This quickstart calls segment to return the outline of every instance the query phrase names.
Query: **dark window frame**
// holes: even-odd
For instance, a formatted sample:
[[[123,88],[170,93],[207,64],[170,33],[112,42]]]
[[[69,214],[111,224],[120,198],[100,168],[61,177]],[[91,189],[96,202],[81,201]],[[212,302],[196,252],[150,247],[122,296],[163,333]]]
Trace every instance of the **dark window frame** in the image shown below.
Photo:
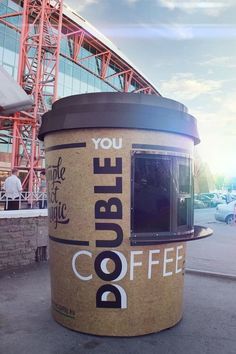
[[[178,242],[184,239],[189,239],[194,234],[193,219],[193,161],[189,154],[187,154],[163,151],[132,151],[131,156],[131,221],[131,245],[141,245],[139,244],[148,245],[166,242]],[[136,158],[150,158],[165,159],[170,161],[170,179],[171,177],[170,186],[170,227],[169,231],[153,232],[133,232],[134,224],[134,209],[134,191],[135,169],[135,164]],[[188,193],[179,191],[180,187],[180,182],[179,180],[180,174],[179,170],[181,165],[189,166],[190,182],[190,187]],[[187,202],[187,225],[178,225],[178,200],[181,198]]]

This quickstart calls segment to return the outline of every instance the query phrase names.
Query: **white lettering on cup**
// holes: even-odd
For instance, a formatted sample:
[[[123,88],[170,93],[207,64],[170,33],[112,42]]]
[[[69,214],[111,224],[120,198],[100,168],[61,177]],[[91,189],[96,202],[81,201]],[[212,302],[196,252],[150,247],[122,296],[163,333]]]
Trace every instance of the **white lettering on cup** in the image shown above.
[[[119,257],[121,261],[122,265],[122,267],[121,272],[117,278],[112,281],[121,281],[119,280],[123,279],[127,272],[127,261],[124,255],[120,252],[116,251],[111,251],[115,253],[119,256]],[[101,263],[101,269],[104,273],[109,274],[111,274],[110,273],[107,267],[108,261],[110,260],[109,258],[105,258]]]
[[[183,249],[183,245],[179,246],[178,246],[176,250],[177,251],[176,254],[176,267],[175,272],[178,273],[182,272],[182,268],[178,268],[178,261],[179,261],[184,258],[183,257],[182,254],[180,257],[179,255],[179,250]]]
[[[170,252],[173,252],[174,250],[173,246],[172,248],[165,248],[164,253],[164,257],[163,272],[163,276],[166,277],[164,276],[169,276],[173,275],[173,272],[167,272],[166,265],[172,262],[173,262],[173,258],[167,258],[168,256],[166,255]]]
[[[103,138],[92,138],[92,142],[93,142],[95,146],[95,150],[97,150],[100,148],[106,150],[107,150],[112,148],[117,150],[122,148],[122,138],[111,138],[105,137]]]
[[[159,248],[158,250],[150,250],[149,253],[148,269],[148,279],[151,279],[152,275],[152,267],[153,265],[157,265],[159,264],[159,260],[153,260],[152,255],[155,254],[159,254],[160,252]]]
[[[80,279],[86,281],[88,281],[92,279],[92,274],[88,275],[89,276],[84,276],[79,273],[76,268],[76,261],[79,256],[83,255],[90,256],[88,257],[92,258],[92,253],[88,251],[84,250],[81,250],[74,254],[72,261],[72,268],[74,272],[75,275]]]
[[[113,138],[113,148],[116,149],[121,149],[122,147],[122,138]]]
[[[120,294],[121,298],[121,308],[127,308],[127,295],[123,288],[121,286],[117,285],[112,285],[117,288]],[[102,302],[106,302],[108,301],[108,297],[111,292],[109,291],[107,291],[103,293],[101,299]]]
[[[134,267],[141,266],[142,266],[142,262],[135,262],[134,259],[135,255],[139,255],[143,254],[143,251],[131,251],[130,257],[131,255],[130,264],[130,280],[133,280],[134,278]]]
[[[100,145],[102,149],[110,149],[112,146],[112,140],[108,138],[103,138],[101,141]]]
[[[94,143],[96,151],[98,149],[98,145],[101,140],[101,138],[96,139],[92,138],[93,143]]]

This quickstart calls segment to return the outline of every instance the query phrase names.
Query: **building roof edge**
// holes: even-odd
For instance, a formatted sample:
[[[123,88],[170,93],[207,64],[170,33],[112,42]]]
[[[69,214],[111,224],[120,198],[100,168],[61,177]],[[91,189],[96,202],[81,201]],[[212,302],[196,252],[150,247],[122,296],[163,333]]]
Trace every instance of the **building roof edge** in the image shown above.
[[[65,3],[64,2],[63,9],[63,13],[64,15],[72,20],[80,26],[82,27],[93,36],[100,41],[113,52],[117,55],[123,60],[139,74],[146,81],[159,93],[157,88],[155,84],[150,81],[145,74],[140,71],[140,69],[135,66],[123,53],[112,41],[105,36],[99,31],[90,23],[69,6]]]

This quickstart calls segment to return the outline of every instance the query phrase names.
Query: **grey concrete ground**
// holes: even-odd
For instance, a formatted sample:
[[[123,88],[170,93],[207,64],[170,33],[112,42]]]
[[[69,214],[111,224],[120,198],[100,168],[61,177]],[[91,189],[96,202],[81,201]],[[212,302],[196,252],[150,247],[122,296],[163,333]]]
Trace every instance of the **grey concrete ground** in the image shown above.
[[[186,266],[190,268],[207,271],[227,274],[236,276],[236,225],[228,225],[222,222],[217,222],[214,217],[215,208],[209,209],[200,209],[195,211],[195,224],[206,226],[212,228],[214,232],[213,236],[199,241],[194,241],[187,243],[187,259]]]
[[[171,329],[155,334],[133,338],[117,338],[99,337],[81,334],[69,330],[59,325],[50,317],[50,292],[48,264],[42,263],[14,272],[0,274],[0,354],[7,354],[114,354],[206,354],[236,354],[236,281],[227,279],[223,277],[217,278],[210,276],[204,276],[187,273],[185,277],[184,318],[179,324]],[[196,216],[197,223],[206,224],[215,228],[215,237],[196,242],[189,243],[188,247],[187,266],[192,268],[213,271],[232,273],[236,274],[236,256],[235,239],[236,229],[224,224],[214,224],[211,211],[199,212]]]
[[[18,273],[5,275],[1,278],[0,305],[1,320],[0,325],[0,354],[7,354],[91,354],[147,354],[200,354],[236,354],[236,303],[235,299],[236,289],[236,281],[204,277],[187,274],[185,282],[185,295],[184,318],[179,324],[171,329],[155,334],[133,338],[117,338],[99,337],[81,334],[69,330],[59,325],[50,317],[50,293],[48,267],[46,263],[28,268]]]

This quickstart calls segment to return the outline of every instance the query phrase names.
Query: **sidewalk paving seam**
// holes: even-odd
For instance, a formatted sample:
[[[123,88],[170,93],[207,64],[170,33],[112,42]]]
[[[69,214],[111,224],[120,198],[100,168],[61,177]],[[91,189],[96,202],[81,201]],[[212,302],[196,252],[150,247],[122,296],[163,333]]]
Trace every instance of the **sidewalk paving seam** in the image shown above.
[[[186,268],[185,271],[186,273],[193,274],[201,276],[210,277],[222,278],[236,281],[236,275],[224,273],[213,272],[209,271],[201,270],[190,268]]]

